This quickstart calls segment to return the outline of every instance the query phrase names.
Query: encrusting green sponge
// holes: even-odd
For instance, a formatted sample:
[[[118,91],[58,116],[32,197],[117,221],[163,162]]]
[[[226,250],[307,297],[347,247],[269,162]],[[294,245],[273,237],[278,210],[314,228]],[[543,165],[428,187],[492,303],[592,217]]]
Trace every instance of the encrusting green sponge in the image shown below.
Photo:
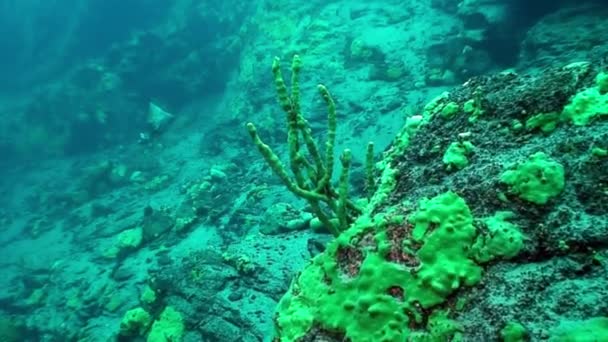
[[[520,164],[513,170],[509,170],[503,173],[500,178],[501,182],[509,185],[512,192],[527,201],[537,204],[545,204],[552,198],[560,194],[565,185],[565,176],[564,167],[558,162],[552,159],[542,152],[538,152],[528,157],[526,161]]]

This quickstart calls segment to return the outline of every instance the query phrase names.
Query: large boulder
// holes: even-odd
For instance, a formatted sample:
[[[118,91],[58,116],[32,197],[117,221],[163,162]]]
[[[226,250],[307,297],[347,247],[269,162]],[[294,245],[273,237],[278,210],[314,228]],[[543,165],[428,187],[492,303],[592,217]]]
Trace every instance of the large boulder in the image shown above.
[[[378,165],[377,190],[362,216],[337,238],[300,273],[278,305],[275,341],[473,341],[562,339],[574,335],[586,341],[605,339],[608,308],[608,224],[606,220],[608,212],[608,137],[606,75],[594,64],[578,63],[531,76],[508,73],[476,78],[430,102],[420,116],[411,119]]]

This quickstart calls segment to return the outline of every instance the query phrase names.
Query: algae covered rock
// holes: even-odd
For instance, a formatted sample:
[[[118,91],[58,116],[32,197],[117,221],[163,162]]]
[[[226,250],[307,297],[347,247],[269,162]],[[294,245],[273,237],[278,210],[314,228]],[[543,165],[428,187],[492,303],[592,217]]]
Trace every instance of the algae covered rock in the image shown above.
[[[592,63],[583,63],[572,66],[552,68],[531,77],[507,73],[473,79],[432,101],[425,109],[417,127],[406,126],[376,166],[377,190],[361,216],[341,234],[296,277],[277,307],[275,341],[349,341],[353,342],[400,341],[504,341],[551,339],[558,341],[573,334],[567,323],[575,316],[590,323],[571,328],[587,332],[592,339],[601,335],[608,309],[608,262],[608,208],[602,204],[608,200],[606,177],[600,169],[608,167],[608,159],[594,152],[608,146],[608,122],[598,119],[581,126],[558,116],[551,130],[542,131],[521,124],[541,113],[560,113],[582,91],[595,86],[602,69]],[[475,152],[462,167],[445,168],[445,152],[464,136]],[[477,115],[465,110],[467,103],[474,103]]]

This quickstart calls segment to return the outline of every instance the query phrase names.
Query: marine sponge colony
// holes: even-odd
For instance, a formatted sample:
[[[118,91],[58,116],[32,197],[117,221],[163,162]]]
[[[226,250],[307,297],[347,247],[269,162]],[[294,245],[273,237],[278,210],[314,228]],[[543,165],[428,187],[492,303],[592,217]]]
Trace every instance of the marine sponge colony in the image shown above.
[[[346,341],[361,342],[486,340],[523,341],[547,333],[542,327],[551,326],[550,337],[558,341],[608,340],[608,305],[604,303],[592,307],[578,304],[593,298],[607,298],[605,254],[596,251],[606,233],[608,179],[605,174],[608,125],[603,119],[606,114],[606,74],[590,63],[579,63],[551,70],[536,76],[521,76],[511,73],[475,78],[430,102],[421,114],[412,117],[375,167],[377,189],[356,220],[337,236],[294,280],[277,307],[275,341]],[[565,274],[569,263],[575,268],[585,267],[581,274]],[[575,298],[574,302],[558,303],[564,296]],[[262,152],[274,169],[278,168],[266,152]],[[580,288],[565,286],[576,279]],[[538,113],[560,113],[548,116]]]

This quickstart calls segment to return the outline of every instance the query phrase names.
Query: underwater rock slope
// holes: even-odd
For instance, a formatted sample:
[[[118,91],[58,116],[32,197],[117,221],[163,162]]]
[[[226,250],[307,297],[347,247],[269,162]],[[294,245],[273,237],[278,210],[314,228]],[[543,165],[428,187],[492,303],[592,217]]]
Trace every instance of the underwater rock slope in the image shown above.
[[[541,339],[568,340],[569,335],[598,341],[608,339],[608,281],[607,275],[608,219],[608,120],[608,76],[599,64],[576,63],[527,76],[507,73],[475,78],[430,102],[421,114],[411,118],[377,166],[377,189],[364,213],[301,272],[279,304],[276,317],[277,341],[477,341]]]

